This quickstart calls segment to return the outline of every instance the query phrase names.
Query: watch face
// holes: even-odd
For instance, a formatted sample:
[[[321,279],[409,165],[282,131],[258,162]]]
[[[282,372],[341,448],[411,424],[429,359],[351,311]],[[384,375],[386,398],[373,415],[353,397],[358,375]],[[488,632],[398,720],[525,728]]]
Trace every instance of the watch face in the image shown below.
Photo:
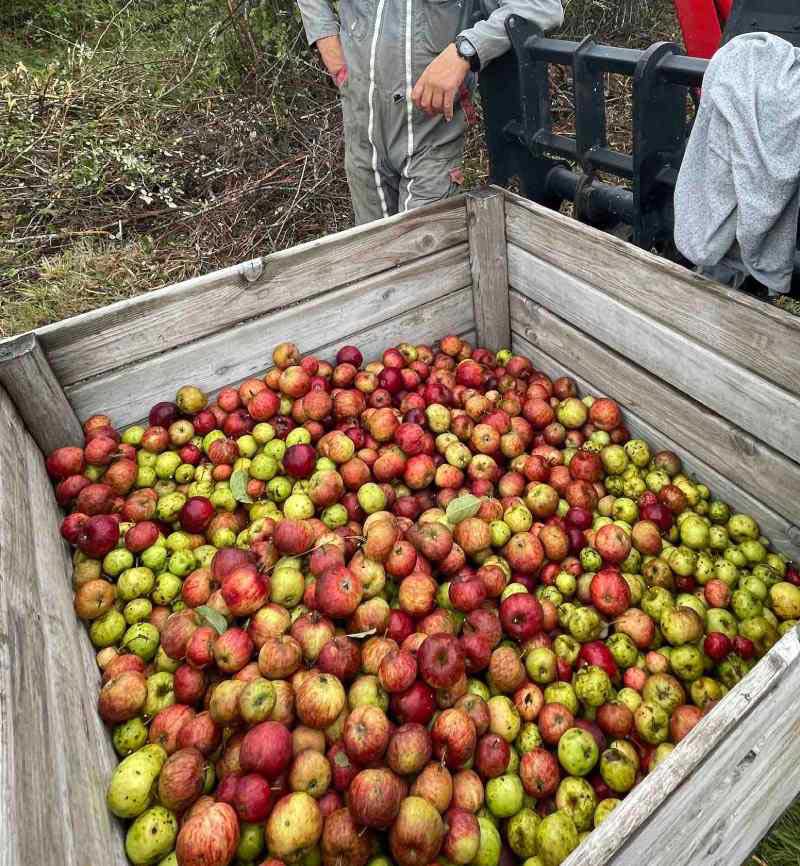
[[[467,39],[461,39],[457,44],[457,49],[459,54],[468,59],[470,59],[475,56],[475,48]]]

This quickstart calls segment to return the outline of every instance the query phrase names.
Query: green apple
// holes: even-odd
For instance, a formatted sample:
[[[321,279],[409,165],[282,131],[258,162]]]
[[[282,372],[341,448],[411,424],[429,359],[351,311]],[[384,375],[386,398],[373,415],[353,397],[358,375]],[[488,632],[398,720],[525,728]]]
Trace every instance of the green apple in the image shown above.
[[[632,789],[636,780],[637,767],[620,751],[614,748],[604,750],[600,760],[600,773],[604,781],[614,793],[626,793]]]
[[[594,818],[594,827],[597,828],[621,802],[619,799],[611,798],[600,801],[595,811]]]
[[[480,831],[480,846],[477,854],[469,866],[496,866],[499,862],[501,853],[502,845],[500,834],[497,828],[490,818],[481,816],[478,820]]]
[[[486,785],[486,802],[493,815],[499,818],[509,818],[517,814],[523,806],[523,800],[524,792],[521,780],[517,775],[506,774],[489,780]]]
[[[508,822],[506,829],[506,836],[509,846],[516,855],[521,858],[531,858],[537,853],[536,834],[541,820],[536,812],[530,808],[521,808]]]
[[[599,752],[597,744],[593,736],[589,733],[580,728],[570,728],[560,737],[558,745],[558,759],[564,769],[572,776],[585,776],[596,766],[599,756]]]
[[[174,814],[162,806],[153,806],[137,817],[128,830],[125,842],[126,855],[135,866],[146,866],[157,862],[170,853],[174,847],[178,830],[178,823]]]
[[[574,678],[574,686],[576,695],[581,702],[587,706],[596,708],[607,702],[611,695],[612,687],[610,679],[607,673],[597,666],[589,665],[579,670]]]
[[[573,821],[578,831],[590,830],[592,826],[594,813],[597,803],[596,795],[592,786],[583,778],[567,777],[560,782],[556,794],[556,808],[566,813]]]
[[[571,817],[563,811],[556,811],[543,819],[539,825],[536,835],[538,854],[544,866],[559,866],[579,844],[578,831]]]

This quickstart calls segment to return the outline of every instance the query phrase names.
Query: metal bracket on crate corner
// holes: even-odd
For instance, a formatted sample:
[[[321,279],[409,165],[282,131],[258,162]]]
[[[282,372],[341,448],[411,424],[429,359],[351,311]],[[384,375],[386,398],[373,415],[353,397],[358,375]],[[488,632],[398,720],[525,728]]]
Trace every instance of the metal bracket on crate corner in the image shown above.
[[[254,283],[262,276],[264,268],[262,258],[259,258],[243,262],[239,267],[239,274],[247,283]]]

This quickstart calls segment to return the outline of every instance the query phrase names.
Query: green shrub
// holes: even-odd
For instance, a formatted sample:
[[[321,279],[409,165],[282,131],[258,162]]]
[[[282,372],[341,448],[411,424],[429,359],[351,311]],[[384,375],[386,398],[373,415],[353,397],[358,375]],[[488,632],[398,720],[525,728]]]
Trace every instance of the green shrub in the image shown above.
[[[115,5],[107,0],[12,0],[11,4],[0,4],[0,31],[26,31],[30,37],[42,41],[48,40],[50,34],[73,40],[79,39],[86,31],[95,27],[97,18],[115,12]]]

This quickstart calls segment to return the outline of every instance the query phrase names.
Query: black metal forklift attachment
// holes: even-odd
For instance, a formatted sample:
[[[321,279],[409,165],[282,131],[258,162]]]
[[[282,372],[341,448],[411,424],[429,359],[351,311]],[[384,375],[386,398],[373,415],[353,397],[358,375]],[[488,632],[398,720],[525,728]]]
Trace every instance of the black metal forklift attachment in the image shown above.
[[[599,228],[612,229],[624,224],[631,228],[631,240],[641,247],[662,252],[671,249],[674,225],[673,191],[691,128],[692,97],[698,93],[709,61],[685,56],[681,46],[663,41],[643,51],[599,45],[589,37],[580,42],[546,38],[533,24],[517,16],[509,16],[506,24],[512,50],[482,71],[479,84],[485,119],[492,182],[507,187],[516,179],[521,194],[552,209],[572,201],[576,218]],[[800,46],[800,4],[795,0],[741,0],[734,7],[724,40],[746,32],[765,29]],[[610,73],[632,78],[632,153],[623,153],[608,146],[606,124],[606,82]],[[551,112],[550,69],[555,65],[571,70],[575,113],[574,129],[568,134],[554,129]],[[600,173],[611,177],[612,182],[598,179]]]
[[[513,50],[481,74],[480,87],[486,122],[492,181],[505,187],[516,177],[523,195],[553,208],[567,200],[574,203],[575,218],[604,229],[622,222],[633,228],[633,243],[649,249],[672,240],[674,187],[689,130],[688,99],[690,88],[699,87],[708,62],[685,57],[677,44],[659,43],[644,51],[598,45],[588,37],[581,43],[544,38],[534,25],[514,15],[506,22]],[[632,77],[633,146],[631,155],[609,148],[606,130],[606,78],[613,73]],[[575,126],[572,136],[553,131],[549,68],[554,65],[571,68],[574,88]],[[596,179],[599,171],[628,183],[622,187]]]

